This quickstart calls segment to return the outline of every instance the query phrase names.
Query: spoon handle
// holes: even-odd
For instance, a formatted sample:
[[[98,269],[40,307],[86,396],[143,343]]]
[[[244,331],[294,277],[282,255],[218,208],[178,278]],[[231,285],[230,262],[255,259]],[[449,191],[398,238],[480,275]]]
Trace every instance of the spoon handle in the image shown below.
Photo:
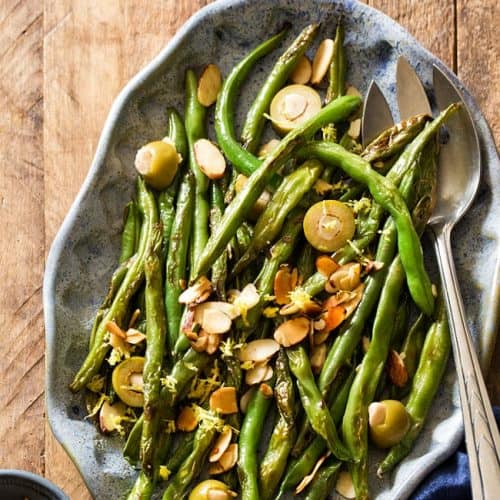
[[[469,460],[472,492],[474,500],[500,500],[500,463],[499,459],[500,441],[498,430],[478,360],[466,322],[465,313],[454,266],[450,242],[451,226],[446,225],[441,227],[433,227],[434,243],[441,275],[448,314],[462,409],[466,444]]]

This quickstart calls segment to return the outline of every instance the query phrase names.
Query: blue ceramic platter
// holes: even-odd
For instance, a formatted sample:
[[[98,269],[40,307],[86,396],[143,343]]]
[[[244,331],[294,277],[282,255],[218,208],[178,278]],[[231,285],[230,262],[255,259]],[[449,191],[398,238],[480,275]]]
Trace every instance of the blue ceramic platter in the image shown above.
[[[239,1],[221,0],[203,9],[190,19],[159,55],[125,87],[115,102],[104,127],[90,171],[53,244],[47,263],[44,287],[44,297],[47,344],[47,409],[52,430],[79,468],[90,491],[99,500],[120,498],[132,484],[137,473],[122,458],[119,438],[103,438],[85,417],[85,408],[82,394],[71,395],[67,387],[86,354],[91,323],[118,257],[123,208],[133,194],[135,173],[133,162],[136,150],[145,143],[164,135],[167,104],[183,110],[183,74],[187,67],[199,68],[210,62],[216,62],[225,76],[248,50],[278,30],[286,20],[294,26],[284,46],[308,23],[321,21],[322,27],[318,40],[332,36],[338,19],[343,15],[349,66],[348,81],[364,93],[371,79],[376,79],[395,111],[394,77],[397,57],[402,54],[411,62],[426,86],[430,87],[432,64],[437,64],[461,90],[476,123],[481,144],[483,176],[476,202],[453,234],[453,248],[470,326],[477,342],[486,356],[493,346],[491,311],[496,310],[491,293],[499,284],[493,282],[499,236],[500,191],[492,187],[500,185],[500,168],[495,146],[486,122],[471,96],[452,73],[396,23],[379,12],[355,1],[288,0]],[[381,481],[375,478],[374,469],[381,456],[374,454],[371,472],[371,487],[375,498],[400,500],[408,497],[425,475],[455,450],[462,436],[462,426],[454,368],[451,362],[427,424],[414,450],[392,475]],[[237,109],[237,120],[240,124],[256,91],[277,56],[273,55],[267,58],[244,87]]]

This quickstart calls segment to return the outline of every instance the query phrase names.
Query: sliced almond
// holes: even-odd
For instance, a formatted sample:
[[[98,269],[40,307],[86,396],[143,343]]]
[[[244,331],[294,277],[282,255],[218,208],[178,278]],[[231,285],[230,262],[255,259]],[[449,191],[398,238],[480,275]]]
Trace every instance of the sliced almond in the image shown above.
[[[373,271],[375,272],[380,270],[384,267],[384,263],[379,261],[367,260],[363,262],[363,268],[365,273],[368,274]]]
[[[211,355],[215,354],[219,347],[221,341],[221,337],[220,334],[208,334],[208,339],[207,346],[205,352],[210,355]]]
[[[316,463],[311,473],[304,477],[300,483],[297,486],[295,490],[295,495],[299,495],[312,481],[323,463],[329,455],[329,452],[319,458]]]
[[[250,283],[245,286],[241,292],[236,298],[233,303],[235,307],[240,309],[240,311],[244,310],[246,311],[254,307],[258,304],[260,300],[260,296],[254,284]]]
[[[264,381],[268,370],[268,364],[260,364],[246,371],[245,376],[245,381],[249,386],[259,384]]]
[[[191,347],[197,352],[204,352],[207,350],[209,338],[208,334],[205,333],[207,332],[201,331],[199,336],[198,337],[195,341],[191,341]]]
[[[275,340],[281,345],[285,347],[289,347],[298,344],[307,337],[311,327],[311,323],[309,319],[305,317],[298,317],[284,322],[275,330],[274,335]]]
[[[220,459],[219,462],[225,470],[223,471],[228,471],[236,465],[238,458],[238,443],[232,443],[223,454]]]
[[[216,100],[222,85],[222,77],[219,68],[214,64],[208,64],[203,70],[198,82],[197,95],[198,100],[203,106],[208,107],[215,103]]]
[[[219,301],[208,301],[203,303],[196,306],[194,310],[195,315],[194,317],[194,321],[203,324],[203,316],[205,312],[209,310],[213,310],[221,312],[230,317],[230,319],[234,319],[238,316],[238,312],[234,306],[234,305],[227,302]]]
[[[362,298],[364,291],[364,287],[365,287],[364,283],[360,283],[353,291],[353,297],[349,301],[342,303],[345,310],[345,318],[350,317],[356,309],[360,302]]]
[[[245,414],[247,410],[248,406],[249,403],[255,392],[255,389],[256,388],[252,387],[245,392],[240,399],[240,409],[243,414]]]
[[[119,337],[124,340],[126,340],[127,336],[125,332],[118,325],[115,321],[107,321],[106,324],[106,330],[110,333],[114,334],[115,336]]]
[[[312,73],[312,66],[310,61],[304,54],[298,61],[295,67],[290,76],[291,81],[296,84],[304,84],[304,85],[308,83],[311,77]]]
[[[404,362],[402,358],[395,350],[391,350],[389,354],[388,360],[388,364],[387,368],[389,377],[392,383],[396,386],[400,388],[404,387],[408,381],[408,371]]]
[[[324,331],[316,333],[313,338],[314,342],[314,345],[319,345],[324,344],[327,340],[331,332],[325,329]]]
[[[356,291],[338,291],[333,295],[331,296],[323,302],[323,307],[325,310],[332,307],[346,303],[352,300],[356,295]]]
[[[357,262],[351,262],[343,265],[334,272],[329,278],[330,283],[335,289],[340,290],[348,291],[352,290],[358,286],[360,282],[361,269],[361,265]]]
[[[230,317],[223,312],[212,308],[213,309],[208,309],[204,312],[203,317],[201,324],[203,330],[210,334],[222,334],[227,332],[231,329],[232,321]]]
[[[329,256],[325,255],[320,255],[316,260],[316,265],[317,271],[326,277],[330,277],[340,266],[336,263],[334,259]]]
[[[182,408],[176,420],[176,428],[184,432],[191,432],[197,427],[198,423],[194,410],[189,406]]]
[[[351,121],[349,127],[347,131],[347,134],[352,138],[356,140],[360,137],[361,127],[361,119],[358,118]]]
[[[336,328],[343,322],[346,317],[345,309],[343,305],[336,305],[338,306],[328,307],[328,308],[323,317],[326,323],[325,328],[326,332],[331,332]]]
[[[195,142],[193,148],[196,161],[199,167],[207,177],[213,180],[220,179],[224,174],[226,167],[226,161],[217,146],[207,139],[200,139]]]
[[[122,337],[118,336],[113,333],[110,333],[109,342],[110,346],[122,353],[130,352],[129,351],[129,347],[126,343]]]
[[[238,413],[238,408],[236,396],[236,391],[235,387],[222,387],[213,392],[210,397],[210,409],[218,412],[224,415],[229,414]]]
[[[124,403],[118,402],[112,405],[105,399],[99,411],[99,426],[102,432],[107,433],[117,430],[120,422],[120,418],[125,416],[127,407]]]
[[[224,470],[222,466],[219,462],[214,462],[216,463],[211,463],[208,468],[208,473],[211,475],[216,475],[221,474],[225,471]]]
[[[315,55],[313,60],[312,67],[311,84],[316,85],[320,83],[326,74],[328,70],[332,60],[334,51],[334,41],[331,39],[324,39],[320,44]]]
[[[260,339],[252,341],[244,345],[240,351],[239,350],[238,359],[242,362],[250,361],[257,362],[265,362],[273,356],[279,351],[279,344],[275,340],[268,338],[264,339]]]
[[[232,435],[232,430],[230,426],[226,425],[215,441],[214,446],[211,451],[209,455],[209,462],[213,463],[218,461],[227,449],[231,443]]]
[[[337,492],[345,498],[350,500],[355,498],[356,496],[354,487],[350,473],[346,471],[341,471],[338,477],[335,488]]]
[[[179,303],[188,304],[199,304],[207,300],[212,292],[212,284],[205,276],[201,276],[194,284],[182,292],[178,299]]]
[[[138,307],[137,309],[135,309],[131,316],[128,327],[129,329],[134,327],[135,324],[141,313],[141,311]]]
[[[362,96],[359,90],[355,87],[351,85],[347,87],[346,91],[346,95],[352,96],[356,96],[361,98]]]
[[[280,305],[288,304],[290,301],[289,293],[294,289],[297,284],[298,278],[298,273],[296,267],[292,272],[288,266],[284,266],[279,269],[275,276],[274,281],[274,288],[275,302]]]
[[[259,159],[263,159],[276,149],[276,148],[280,143],[281,142],[277,139],[272,139],[260,147],[258,154]],[[238,183],[238,179],[241,175],[242,174],[238,175],[237,181]],[[245,183],[247,179],[245,176]],[[237,187],[235,189],[238,191]]]
[[[136,345],[140,343],[146,339],[146,336],[141,332],[140,331],[133,328],[129,328],[126,333],[126,342],[133,345]]]
[[[323,343],[313,347],[310,359],[313,373],[318,374],[321,370],[326,359],[327,347],[325,343]]]
[[[267,384],[265,383],[261,383],[259,387],[259,391],[263,394],[265,398],[269,399],[272,398],[274,393],[272,388]]]

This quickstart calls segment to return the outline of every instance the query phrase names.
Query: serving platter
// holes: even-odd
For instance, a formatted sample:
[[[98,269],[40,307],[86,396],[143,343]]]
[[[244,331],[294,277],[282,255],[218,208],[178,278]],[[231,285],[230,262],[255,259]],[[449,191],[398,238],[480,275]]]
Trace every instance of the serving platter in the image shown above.
[[[84,418],[86,412],[82,394],[73,395],[67,387],[86,353],[90,325],[118,257],[123,208],[133,194],[135,172],[133,161],[137,149],[145,143],[164,135],[167,105],[183,109],[183,74],[188,67],[198,68],[215,61],[225,76],[248,50],[280,29],[285,22],[292,23],[292,28],[284,46],[309,22],[322,22],[318,40],[332,36],[338,19],[342,16],[345,27],[348,64],[348,81],[364,93],[375,78],[386,95],[396,117],[394,78],[397,58],[401,54],[409,60],[429,90],[433,63],[437,64],[460,89],[476,123],[481,144],[483,175],[478,195],[472,208],[457,227],[453,236],[453,248],[471,330],[485,354],[492,348],[494,331],[485,329],[486,323],[491,324],[488,312],[497,310],[492,291],[498,284],[493,282],[500,230],[496,221],[500,215],[500,191],[491,187],[500,185],[500,166],[494,143],[485,120],[468,92],[452,73],[396,23],[379,12],[355,1],[287,0],[239,1],[220,0],[204,8],[191,18],[157,57],[126,86],[116,100],[105,124],[90,171],[52,246],[47,263],[44,286],[44,297],[47,350],[46,400],[49,419],[53,432],[75,462],[93,496],[100,499],[120,498],[132,484],[136,473],[121,456],[122,441],[118,438],[103,438],[90,421]],[[371,489],[376,497],[382,499],[406,499],[427,473],[455,450],[463,434],[454,368],[451,362],[426,426],[413,452],[392,475],[380,482],[373,473],[379,456],[373,454]],[[237,108],[237,123],[241,123],[250,102],[276,57],[275,52],[263,62],[244,87]],[[431,247],[426,244],[430,270],[436,276]]]

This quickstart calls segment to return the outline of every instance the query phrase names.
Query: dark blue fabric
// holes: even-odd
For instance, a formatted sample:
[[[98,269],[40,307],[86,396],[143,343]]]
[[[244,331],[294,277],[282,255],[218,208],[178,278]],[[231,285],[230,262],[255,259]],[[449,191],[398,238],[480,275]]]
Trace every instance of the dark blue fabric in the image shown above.
[[[414,500],[469,500],[472,498],[470,488],[470,480],[468,460],[464,442],[462,442],[457,452],[446,461],[427,476],[411,497]],[[500,407],[494,407],[495,416],[498,424],[500,420]]]

